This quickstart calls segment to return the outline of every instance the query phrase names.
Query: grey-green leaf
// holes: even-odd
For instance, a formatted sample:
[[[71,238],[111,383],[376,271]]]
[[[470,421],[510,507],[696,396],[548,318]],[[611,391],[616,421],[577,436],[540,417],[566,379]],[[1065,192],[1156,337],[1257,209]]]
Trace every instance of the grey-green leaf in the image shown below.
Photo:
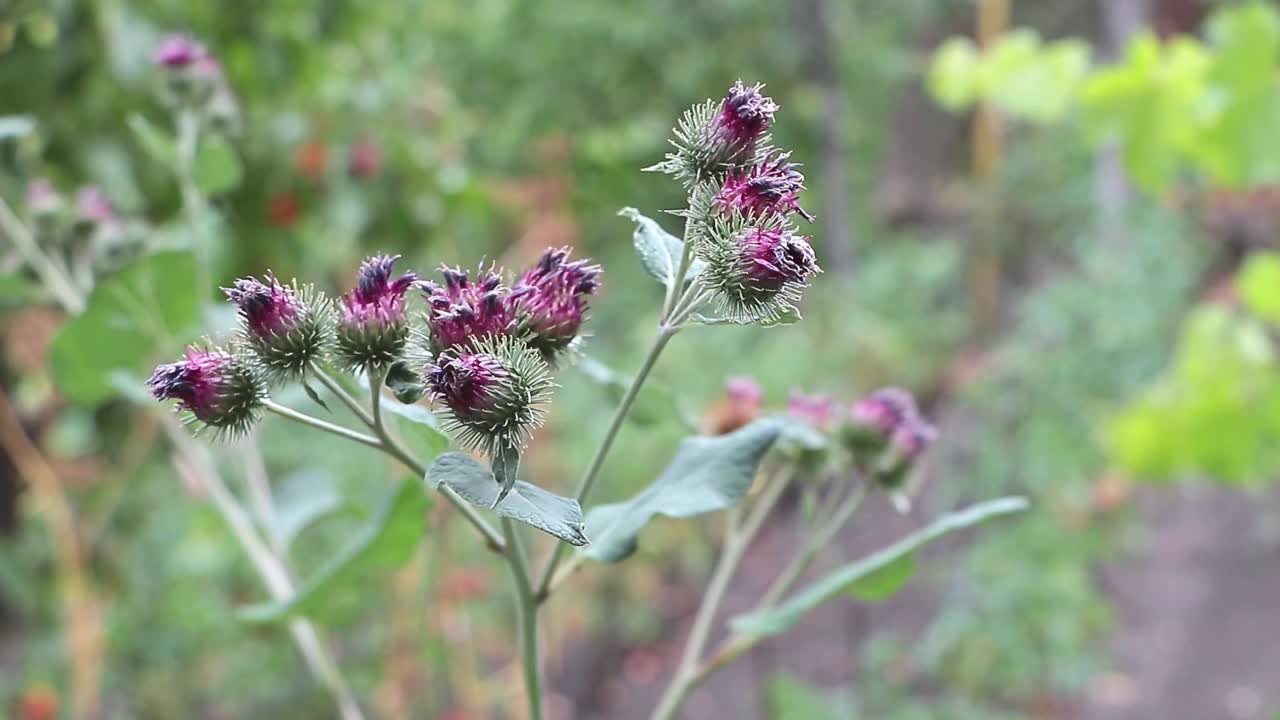
[[[273,622],[299,615],[321,620],[345,600],[365,593],[367,580],[395,570],[409,560],[424,532],[429,500],[418,483],[411,478],[405,478],[392,490],[375,515],[332,560],[304,582],[295,594],[287,598],[243,608],[238,617],[248,622]]]
[[[692,437],[683,441],[671,463],[651,485],[628,501],[595,507],[588,513],[586,527],[593,544],[584,551],[587,556],[603,562],[618,562],[628,557],[636,550],[639,534],[652,517],[659,514],[674,518],[687,518],[732,507],[747,494],[762,458],[778,438],[783,424],[776,419],[766,417],[729,434],[715,437]]]
[[[619,211],[618,215],[630,219],[636,223],[633,240],[636,249],[647,272],[665,286],[671,286],[674,281],[684,248],[681,240],[667,232],[655,221],[630,206]],[[699,260],[693,260],[685,278],[689,279],[701,272],[705,264]]]
[[[342,499],[328,474],[318,470],[303,470],[285,479],[275,501],[274,532],[286,548],[306,529],[342,507]]]
[[[425,480],[432,488],[444,484],[470,503],[486,509],[493,509],[498,515],[525,523],[576,546],[582,546],[588,543],[584,530],[582,509],[578,501],[553,494],[527,482],[516,481],[507,497],[494,509],[493,506],[499,495],[500,486],[492,471],[465,453],[452,452],[440,456],[427,472]]]
[[[839,594],[849,592],[868,591],[868,586],[858,586],[879,573],[904,573],[906,566],[900,564],[922,547],[951,532],[972,526],[999,517],[1023,511],[1030,505],[1025,498],[1014,496],[982,502],[960,511],[949,513],[891,545],[834,571],[775,607],[738,616],[731,621],[732,630],[739,635],[761,637],[778,634],[788,630],[807,613]],[[879,593],[870,592],[877,599],[883,595],[883,587]]]
[[[55,382],[69,398],[86,405],[96,405],[115,394],[111,376],[121,371],[136,371],[144,360],[160,349],[173,350],[174,339],[186,338],[199,313],[197,289],[191,279],[196,271],[191,255],[185,252],[165,252],[145,256],[95,289],[89,298],[85,312],[62,326],[51,347],[51,361]]]
[[[206,194],[213,195],[229,192],[239,186],[243,175],[242,163],[234,148],[222,133],[212,133],[201,138],[192,169],[193,177],[197,187]]]

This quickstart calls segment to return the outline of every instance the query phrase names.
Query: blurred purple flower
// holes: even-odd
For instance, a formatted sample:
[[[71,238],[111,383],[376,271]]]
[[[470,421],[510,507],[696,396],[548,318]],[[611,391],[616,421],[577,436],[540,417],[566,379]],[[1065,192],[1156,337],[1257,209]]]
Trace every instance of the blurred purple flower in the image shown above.
[[[29,211],[34,214],[44,214],[56,212],[62,207],[64,201],[60,194],[56,191],[49,180],[42,178],[31,181],[27,187],[26,201]]]
[[[938,433],[935,428],[921,418],[913,415],[908,417],[895,428],[890,439],[890,445],[905,463],[918,458],[936,438]]]
[[[204,45],[195,40],[191,35],[179,33],[167,35],[153,50],[151,57],[153,63],[166,68],[175,69],[182,69],[190,67],[206,59],[211,59]]]
[[[831,396],[823,394],[805,394],[794,390],[790,397],[787,409],[788,414],[802,421],[819,430],[827,430],[834,424],[837,412],[837,403]]]
[[[914,400],[908,392],[899,388],[884,388],[876,391],[853,404],[850,413],[850,420],[854,425],[872,430],[884,438],[890,437],[900,425],[907,421],[916,419],[918,414]]]
[[[82,221],[97,224],[108,224],[114,222],[117,218],[113,205],[102,190],[96,186],[84,186],[77,192],[77,216]]]

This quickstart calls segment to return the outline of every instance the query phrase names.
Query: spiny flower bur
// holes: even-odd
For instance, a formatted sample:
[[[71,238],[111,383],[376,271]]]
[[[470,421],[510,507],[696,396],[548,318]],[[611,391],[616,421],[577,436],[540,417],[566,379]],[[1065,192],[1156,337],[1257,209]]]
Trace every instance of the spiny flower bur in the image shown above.
[[[515,330],[515,322],[510,305],[511,289],[504,284],[502,276],[493,269],[478,269],[474,281],[467,271],[458,268],[442,267],[443,284],[429,282],[422,284],[428,308],[426,317],[429,349],[434,355],[455,348],[472,347],[479,340],[508,336]]]
[[[749,218],[776,215],[785,216],[794,212],[812,223],[813,217],[799,205],[799,193],[805,189],[804,176],[798,170],[798,165],[789,161],[790,153],[778,153],[760,164],[728,175],[712,200],[712,209],[721,214],[729,215],[736,213]]]
[[[440,406],[442,423],[455,440],[466,447],[484,451],[492,457],[509,449],[523,449],[532,431],[541,425],[544,417],[543,404],[549,399],[554,387],[548,367],[537,351],[511,337],[480,339],[470,346],[451,349],[440,354],[427,367],[424,374],[427,386],[434,401]]]
[[[241,321],[240,333],[245,345],[249,348],[272,380],[285,381],[302,377],[310,367],[324,359],[333,344],[333,314],[330,302],[310,286],[299,287],[294,283],[283,285],[269,272],[262,281],[252,277],[236,280],[231,287],[223,289],[228,298],[237,308]]]
[[[340,362],[349,369],[365,371],[389,366],[402,357],[411,331],[406,310],[406,292],[419,281],[411,271],[393,279],[393,266],[400,256],[373,256],[364,261],[358,272],[356,287],[342,297],[336,330],[335,345],[336,354]]]
[[[726,235],[724,230],[710,230],[699,244],[699,254],[707,264],[703,277],[703,284],[714,291],[714,298],[721,312],[731,319],[740,322],[766,322],[775,320],[795,307],[813,276],[821,272],[808,239],[776,221],[743,227]]]
[[[510,299],[513,313],[517,319],[517,334],[531,347],[537,350],[549,364],[553,364],[578,336],[583,323],[587,317],[590,297],[600,288],[601,267],[583,259],[570,262],[570,248],[553,248],[545,251],[540,260],[517,281]]]
[[[146,384],[156,400],[177,400],[177,411],[188,414],[188,422],[213,428],[220,435],[241,436],[258,420],[266,392],[264,380],[257,365],[241,355],[215,347],[209,348],[190,346],[186,350],[184,359],[157,367]]]
[[[671,174],[689,186],[709,178],[722,179],[727,173],[761,164],[771,151],[769,130],[779,106],[762,93],[763,84],[748,86],[738,80],[721,101],[710,100],[694,106],[683,115],[675,129],[671,143],[676,150],[667,154],[665,160],[649,169]]]

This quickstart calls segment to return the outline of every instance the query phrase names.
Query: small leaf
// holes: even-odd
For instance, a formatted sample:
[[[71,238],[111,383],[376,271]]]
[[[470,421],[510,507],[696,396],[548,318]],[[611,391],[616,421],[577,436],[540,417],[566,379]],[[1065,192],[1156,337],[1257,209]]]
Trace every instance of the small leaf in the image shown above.
[[[349,543],[328,563],[303,583],[292,597],[243,608],[237,615],[246,622],[274,622],[301,614],[317,620],[333,611],[345,597],[359,596],[367,591],[368,582],[399,567],[409,560],[422,537],[425,527],[425,516],[430,504],[427,496],[412,478],[405,478],[391,492],[373,518],[355,534]]]
[[[128,118],[127,123],[137,138],[140,145],[145,153],[154,161],[171,171],[177,167],[177,154],[175,141],[168,135],[154,126],[142,115],[134,114]]]
[[[670,287],[673,283],[684,249],[682,241],[664,230],[657,222],[643,215],[636,208],[626,207],[619,211],[618,215],[630,219],[637,224],[632,240],[647,272],[665,286]],[[702,261],[696,260],[691,263],[685,279],[690,279],[700,273],[705,265]]]
[[[576,500],[559,496],[526,482],[516,481],[507,497],[494,509],[494,504],[498,499],[500,486],[493,472],[465,453],[452,452],[440,456],[427,472],[425,482],[435,489],[444,484],[470,503],[486,509],[493,509],[498,515],[525,523],[576,546],[586,545],[589,541],[583,531],[584,526],[581,506]]]
[[[0,141],[22,137],[30,134],[34,131],[36,126],[32,117],[24,115],[7,115],[5,116],[0,116]]]
[[[909,582],[916,570],[916,562],[914,553],[909,553],[853,582],[848,589],[850,595],[867,602],[879,602],[891,598]]]
[[[425,394],[427,389],[416,372],[405,361],[397,361],[389,368],[384,384],[390,389],[397,400],[404,404],[416,404]]]
[[[327,473],[312,470],[297,473],[285,479],[275,502],[274,531],[286,547],[292,544],[298,535],[321,519],[337,511],[342,506],[342,499]]]
[[[779,606],[738,616],[732,620],[731,627],[736,634],[757,637],[775,635],[787,631],[806,614],[840,593],[856,591],[858,583],[879,572],[889,572],[881,579],[885,586],[892,585],[886,579],[893,579],[893,572],[889,568],[928,544],[951,532],[979,524],[993,518],[1023,511],[1030,505],[1023,497],[1006,497],[977,504],[963,510],[946,514],[929,525],[866,557],[838,569],[797,593]],[[877,589],[874,582],[871,590]]]
[[[235,189],[241,182],[243,173],[242,164],[234,148],[220,132],[202,136],[192,170],[193,178],[198,188],[207,195],[218,195]]]
[[[520,461],[520,452],[517,447],[506,445],[497,450],[491,458],[492,469],[495,480],[500,486],[500,490],[490,509],[495,509],[511,491],[517,479]]]
[[[630,556],[637,548],[639,533],[655,514],[676,518],[686,518],[731,507],[745,496],[751,485],[760,461],[781,433],[782,423],[774,419],[761,419],[729,434],[715,437],[693,437],[683,441],[671,463],[654,483],[628,501],[593,508],[587,516],[587,534],[594,539],[584,554],[601,562],[617,562]]]
[[[301,384],[307,396],[314,402],[327,412],[332,412],[315,389],[305,382],[302,382]]]
[[[50,358],[55,382],[69,398],[85,405],[99,404],[113,395],[112,375],[120,371],[137,371],[144,360],[159,349],[172,350],[172,339],[187,337],[199,314],[197,289],[191,281],[195,271],[192,255],[185,252],[165,252],[145,256],[95,289],[90,296],[84,313],[64,324],[52,343]]]

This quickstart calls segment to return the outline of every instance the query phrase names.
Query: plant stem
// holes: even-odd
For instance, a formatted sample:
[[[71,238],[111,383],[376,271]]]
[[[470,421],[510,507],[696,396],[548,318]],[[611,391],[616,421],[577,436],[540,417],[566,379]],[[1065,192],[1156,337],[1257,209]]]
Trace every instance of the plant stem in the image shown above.
[[[653,341],[648,350],[640,368],[617,407],[603,438],[592,458],[577,488],[575,496],[579,503],[583,503],[591,491],[618,434],[640,390],[666,345],[679,328],[665,324],[660,325]],[[536,595],[539,602],[543,602],[547,598],[554,574],[568,546],[558,542],[541,575]]]
[[[383,422],[381,407],[382,397],[381,388],[385,372],[375,372],[369,374],[369,384],[372,410],[367,423],[377,436],[377,447],[406,466],[419,477],[425,477],[428,468],[408,451],[391,435]],[[503,553],[508,546],[500,534],[482,517],[476,509],[449,487],[442,484],[436,489],[483,535],[487,547],[496,552]]]
[[[267,399],[264,404],[267,410],[280,416],[367,446],[379,449],[384,449],[383,442],[379,439],[314,417],[279,404]]]
[[[512,521],[503,517],[502,528],[506,544],[509,550],[505,555],[512,577],[517,613],[517,620],[522,658],[524,685],[528,704],[530,720],[543,720],[542,687],[538,630],[538,603],[534,595],[528,570],[528,559],[521,539]]]
[[[723,597],[744,554],[793,476],[789,469],[778,472],[768,483],[743,523],[739,526],[732,518],[736,518],[736,513],[731,515],[722,552],[696,615],[679,664],[672,679],[651,716],[651,720],[667,720],[673,718],[690,691],[698,684],[699,663],[707,642],[711,628]]]
[[[367,425],[373,427],[374,421],[368,410],[357,400],[349,394],[341,384],[317,365],[312,365],[310,369],[313,376]]]
[[[684,294],[680,292],[684,287],[685,277],[692,262],[693,255],[690,240],[691,222],[686,221],[682,241],[682,252],[677,271],[667,289],[662,308],[662,316],[664,320],[670,318],[674,307],[677,303],[677,295],[683,300]]]
[[[821,525],[818,531],[812,535],[801,551],[762,596],[757,605],[757,609],[768,607],[779,601],[809,567],[820,550],[828,545],[840,529],[856,511],[868,494],[869,485],[865,481],[840,504],[825,525]]]
[[[85,300],[71,278],[62,272],[57,264],[40,249],[30,230],[18,217],[4,200],[0,197],[0,229],[13,242],[14,246],[64,311],[71,316],[79,316],[85,310]]]
[[[196,262],[197,288],[203,303],[213,288],[211,263],[213,240],[207,229],[210,221],[207,200],[197,185],[194,176],[194,164],[199,147],[200,119],[193,110],[180,110],[176,119],[176,170],[184,212],[193,232],[192,250]]]

